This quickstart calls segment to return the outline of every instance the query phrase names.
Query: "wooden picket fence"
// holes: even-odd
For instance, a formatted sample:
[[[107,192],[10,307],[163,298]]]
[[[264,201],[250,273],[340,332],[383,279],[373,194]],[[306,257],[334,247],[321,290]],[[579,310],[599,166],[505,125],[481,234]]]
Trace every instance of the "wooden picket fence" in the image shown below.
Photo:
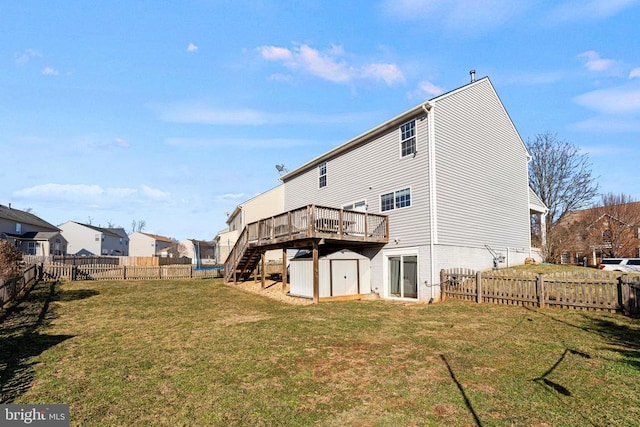
[[[42,267],[43,271],[42,280],[72,281],[81,280],[152,280],[156,279],[215,278],[222,277],[222,273],[220,269],[198,269],[191,265],[139,266],[104,265],[76,265],[44,264]]]
[[[452,298],[482,302],[530,306],[596,310],[621,311],[629,315],[640,315],[640,276],[633,276],[612,272],[598,272],[594,274],[580,274],[560,273],[543,275],[508,271],[476,272],[468,269],[441,270],[442,298]]]
[[[15,300],[23,294],[24,294],[28,287],[36,282],[38,278],[38,269],[36,265],[31,265],[24,268],[21,275],[14,279],[5,281],[0,279],[0,309],[4,308],[8,303]]]

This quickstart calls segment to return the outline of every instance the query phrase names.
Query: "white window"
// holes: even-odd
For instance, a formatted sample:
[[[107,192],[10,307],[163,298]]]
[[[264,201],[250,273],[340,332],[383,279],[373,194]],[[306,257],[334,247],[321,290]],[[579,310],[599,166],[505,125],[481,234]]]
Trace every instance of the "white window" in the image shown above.
[[[364,200],[346,205],[343,206],[342,209],[345,210],[355,211],[362,212],[366,211],[366,202],[367,201]]]
[[[21,223],[16,223],[16,228],[15,226],[16,234],[20,234],[22,233],[21,230]]]
[[[403,189],[381,195],[381,211],[383,212],[407,207],[411,206],[411,192],[410,188]]]
[[[37,255],[37,242],[29,241],[31,242],[27,242],[27,254],[30,255]]]
[[[401,141],[401,157],[405,157],[416,153],[415,121],[413,120],[404,124],[400,127]]]
[[[319,166],[318,168],[319,174],[319,188],[322,188],[327,186],[327,166],[326,162],[322,162]]]

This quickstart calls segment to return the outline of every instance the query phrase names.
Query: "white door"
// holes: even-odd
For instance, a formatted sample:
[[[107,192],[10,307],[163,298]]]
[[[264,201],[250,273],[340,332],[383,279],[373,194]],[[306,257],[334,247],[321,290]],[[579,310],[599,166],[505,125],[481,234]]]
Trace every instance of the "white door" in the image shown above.
[[[351,295],[358,294],[358,260],[331,260],[331,276],[332,296]]]

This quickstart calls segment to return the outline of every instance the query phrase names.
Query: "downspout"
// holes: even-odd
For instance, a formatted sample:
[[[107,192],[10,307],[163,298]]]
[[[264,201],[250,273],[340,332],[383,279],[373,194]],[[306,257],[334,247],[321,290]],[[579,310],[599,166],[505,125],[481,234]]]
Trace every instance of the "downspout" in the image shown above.
[[[436,270],[435,257],[435,245],[437,242],[437,220],[436,197],[436,188],[435,135],[434,105],[427,102],[422,108],[427,112],[428,126],[428,141],[429,169],[428,173],[429,185],[429,205],[430,227],[430,276],[431,291],[430,300],[435,299],[434,291],[434,287],[437,282],[439,286],[439,275]]]

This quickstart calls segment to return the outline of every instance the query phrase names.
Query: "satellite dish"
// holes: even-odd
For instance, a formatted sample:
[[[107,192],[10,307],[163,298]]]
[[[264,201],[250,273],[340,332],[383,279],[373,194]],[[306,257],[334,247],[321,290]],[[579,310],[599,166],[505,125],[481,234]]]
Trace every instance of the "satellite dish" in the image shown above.
[[[279,165],[275,165],[275,166],[279,173],[287,172],[289,171],[285,168],[284,164],[277,164]]]

